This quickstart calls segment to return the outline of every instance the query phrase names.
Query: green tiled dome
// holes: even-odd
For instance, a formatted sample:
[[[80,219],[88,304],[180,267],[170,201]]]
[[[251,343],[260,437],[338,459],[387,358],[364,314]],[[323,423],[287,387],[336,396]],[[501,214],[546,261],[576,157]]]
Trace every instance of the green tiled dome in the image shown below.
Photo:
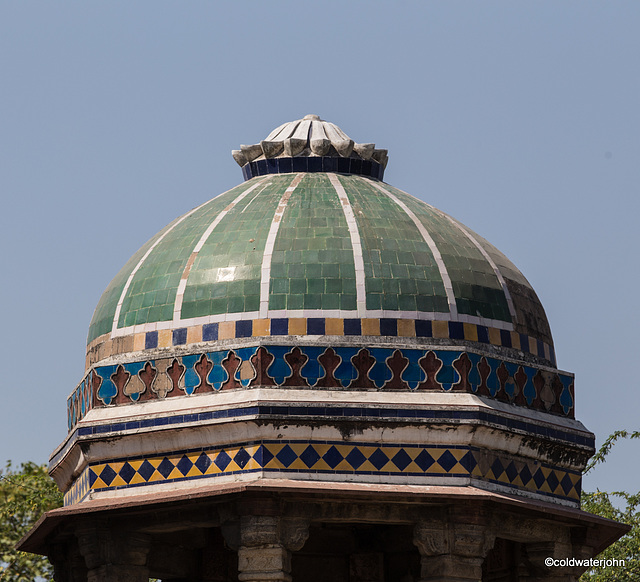
[[[342,320],[347,334],[351,320],[358,320],[359,334],[383,335],[389,320],[411,321],[417,337],[428,323],[433,337],[440,321],[475,327],[479,342],[491,330],[519,335],[551,345],[551,333],[542,307],[528,281],[500,251],[451,217],[409,195],[369,176],[318,171],[257,175],[177,219],[148,241],[117,274],[99,301],[89,329],[88,344],[138,334],[205,326],[196,340],[207,340],[206,325],[252,321],[251,335],[274,335],[274,321],[306,320],[301,333],[311,335],[314,321]],[[287,333],[295,336],[294,325]]]

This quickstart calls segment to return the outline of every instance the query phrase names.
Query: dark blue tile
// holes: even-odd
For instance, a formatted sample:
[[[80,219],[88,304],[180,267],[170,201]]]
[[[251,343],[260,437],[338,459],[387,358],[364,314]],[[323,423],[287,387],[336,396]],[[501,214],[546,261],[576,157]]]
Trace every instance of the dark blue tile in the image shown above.
[[[344,335],[361,335],[361,321],[358,317],[357,319],[344,319]]]
[[[145,349],[150,349],[157,348],[158,344],[158,332],[156,331],[146,332],[145,339]]]
[[[268,174],[268,169],[267,160],[260,160],[256,162],[255,162],[258,176],[259,175],[264,175]]]
[[[187,328],[181,328],[173,330],[172,341],[174,346],[178,345],[182,345],[186,344],[187,334]]]
[[[325,318],[308,318],[307,321],[307,334],[312,335],[325,335]]]
[[[384,318],[380,320],[380,331],[381,335],[386,336],[397,336],[397,319],[392,319]]]
[[[432,322],[425,320],[415,320],[416,337],[432,337]]]
[[[293,172],[308,172],[308,165],[307,158],[301,157],[295,157],[292,161],[292,168]]]
[[[203,341],[214,341],[218,340],[218,336],[219,324],[217,323],[212,323],[208,324],[203,324]]]
[[[362,175],[367,176],[371,176],[372,174],[372,162],[369,160],[366,160],[362,161],[362,170],[361,168]]]
[[[242,168],[243,177],[245,181],[249,180],[252,178],[251,173],[250,166],[249,164],[245,164]]]
[[[350,173],[360,175],[362,174],[362,161],[361,159],[351,158],[350,163],[351,161],[350,168]]]
[[[271,335],[288,335],[288,318],[279,318],[271,320]]]
[[[289,173],[293,172],[293,162],[292,158],[279,158],[279,173]]]
[[[322,162],[322,158],[318,157],[307,157],[308,163],[308,172],[322,172],[323,170]]]
[[[273,158],[268,158],[264,161],[266,161],[267,169],[270,174],[274,174],[278,173],[279,168],[278,161],[277,159]]]
[[[336,158],[332,157],[323,157],[322,160],[323,171],[326,172],[332,172],[332,173],[337,171],[337,162]]]
[[[464,340],[464,327],[462,322],[449,321],[448,323],[449,331],[449,335],[450,339],[455,339]]]
[[[529,340],[527,335],[525,334],[519,334],[520,336],[520,348],[522,352],[528,353],[529,351]]]
[[[478,325],[477,324],[477,329],[478,341],[482,343],[490,343],[489,338],[488,332],[488,328],[486,326]]]
[[[544,344],[542,340],[537,340],[537,346],[538,356],[543,358],[545,357],[544,350]]]
[[[258,171],[258,167],[256,162],[255,161],[250,163],[250,172],[252,177],[255,177],[259,175]]]
[[[507,330],[500,330],[501,345],[505,347],[512,347],[511,336],[510,332]]]
[[[350,173],[350,166],[349,159],[340,157],[341,158],[336,158],[337,162],[337,172],[342,173],[346,173],[344,174]]]
[[[252,337],[252,326],[253,322],[250,320],[240,320],[236,322],[236,337],[241,338]]]

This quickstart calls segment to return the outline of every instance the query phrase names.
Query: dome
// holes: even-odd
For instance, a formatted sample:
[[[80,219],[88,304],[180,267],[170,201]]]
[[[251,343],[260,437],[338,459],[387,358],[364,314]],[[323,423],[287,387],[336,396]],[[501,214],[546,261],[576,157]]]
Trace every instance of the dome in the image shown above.
[[[282,125],[257,146],[244,146],[233,154],[242,163],[247,181],[183,215],[158,233],[133,256],[108,286],[97,306],[88,332],[89,362],[140,348],[165,347],[234,338],[274,336],[353,336],[433,338],[444,341],[481,343],[513,349],[553,365],[553,345],[547,318],[534,290],[516,267],[490,243],[445,213],[375,178],[382,166],[373,159],[386,159],[386,150],[376,150],[374,144],[356,144],[340,129],[311,115],[301,120]],[[344,174],[337,169],[342,161],[353,166]]]
[[[574,375],[557,370],[549,324],[535,292],[520,271],[495,247],[451,216],[382,181],[389,154],[372,143],[357,143],[334,124],[313,115],[281,125],[261,142],[232,151],[246,180],[171,222],[137,251],[110,283],[97,305],[89,330],[85,375],[67,400],[69,436],[51,458],[51,473],[65,492],[65,504],[132,495],[143,486],[149,491],[181,491],[206,479],[213,483],[276,478],[291,482],[307,481],[470,486],[576,506],[579,502],[581,472],[593,448],[593,437],[574,417]]]

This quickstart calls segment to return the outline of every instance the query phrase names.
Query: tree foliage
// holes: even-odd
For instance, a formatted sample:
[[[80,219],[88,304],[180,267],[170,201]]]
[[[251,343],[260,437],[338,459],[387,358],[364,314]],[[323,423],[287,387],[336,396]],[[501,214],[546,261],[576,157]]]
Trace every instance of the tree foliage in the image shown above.
[[[46,558],[15,550],[15,545],[29,530],[44,512],[62,505],[62,495],[53,480],[48,476],[46,466],[29,462],[21,464],[16,471],[9,462],[4,469],[0,469],[0,582],[32,582],[38,578],[52,579],[52,568]]]
[[[631,529],[627,534],[600,554],[597,558],[604,559],[625,560],[625,567],[613,566],[602,566],[591,570],[582,575],[581,582],[640,582],[640,492],[630,493],[622,491],[606,492],[597,490],[593,492],[582,492],[582,510],[629,525]],[[605,461],[607,456],[616,442],[626,438],[635,439],[640,438],[640,432],[617,431],[609,436],[587,466],[585,474],[591,471],[599,464]]]

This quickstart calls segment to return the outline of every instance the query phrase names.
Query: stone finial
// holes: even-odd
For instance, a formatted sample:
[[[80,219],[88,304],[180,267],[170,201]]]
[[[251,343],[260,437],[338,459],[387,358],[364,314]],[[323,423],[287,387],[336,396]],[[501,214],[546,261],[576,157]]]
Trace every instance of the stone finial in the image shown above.
[[[322,120],[319,116],[310,114],[299,120],[285,123],[274,130],[263,140],[259,144],[249,145],[241,145],[240,150],[232,150],[232,156],[241,167],[256,160],[284,157],[290,158],[297,157],[329,156],[347,158],[356,158],[375,161],[385,168],[388,160],[388,152],[384,149],[376,149],[373,143],[356,143],[335,124]]]

